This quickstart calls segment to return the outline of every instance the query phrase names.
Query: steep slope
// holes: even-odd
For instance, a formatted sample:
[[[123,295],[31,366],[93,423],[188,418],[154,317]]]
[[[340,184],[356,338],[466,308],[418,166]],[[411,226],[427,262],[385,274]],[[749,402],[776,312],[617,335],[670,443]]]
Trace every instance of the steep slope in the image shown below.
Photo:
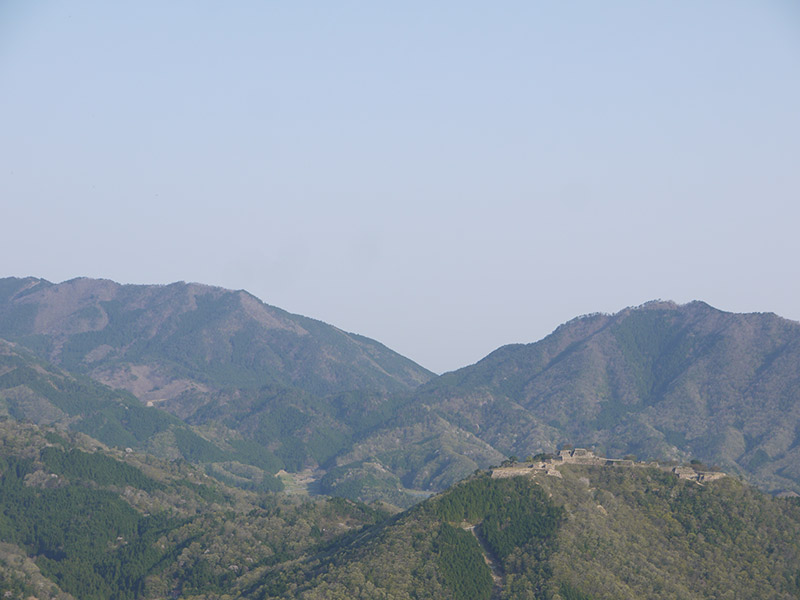
[[[272,597],[305,599],[446,598],[457,600],[524,599],[599,600],[653,598],[791,599],[800,593],[800,506],[796,500],[771,498],[734,479],[727,477],[702,486],[655,468],[596,467],[569,465],[559,467],[560,478],[540,474],[496,479],[483,472],[395,518],[358,534],[329,554],[318,555],[283,573],[280,579],[267,578],[262,589]]]
[[[0,334],[61,367],[87,375],[107,385],[128,390],[148,406],[160,407],[190,424],[205,427],[205,435],[220,446],[245,457],[240,459],[272,473],[283,467],[291,471],[320,467],[338,453],[349,449],[353,441],[391,417],[408,393],[433,374],[372,340],[266,305],[246,292],[181,283],[164,286],[121,285],[107,280],[78,279],[58,284],[32,278],[0,280]]]
[[[572,320],[538,343],[502,347],[474,365],[437,378],[375,342],[265,305],[246,293],[189,284],[162,286],[122,286],[109,281],[81,279],[55,285],[39,279],[0,279],[0,333],[63,366],[79,370],[103,382],[122,387],[194,425],[217,446],[253,456],[245,461],[267,471],[312,469],[321,477],[318,490],[361,500],[388,499],[403,507],[450,485],[474,471],[514,454],[521,456],[554,450],[563,443],[592,447],[611,456],[703,461],[743,475],[766,490],[800,490],[800,324],[769,314],[731,314],[697,301],[683,306],[667,302],[653,302],[612,315],[596,314]]]
[[[182,459],[205,465],[219,477],[231,479],[228,469],[248,463],[250,478],[236,477],[238,485],[276,491],[282,488],[280,480],[272,476],[282,465],[281,459],[265,448],[246,443],[241,437],[222,444],[210,440],[176,417],[155,407],[146,407],[128,392],[110,388],[85,376],[75,375],[50,365],[17,345],[0,338],[0,419],[55,426],[60,429],[84,433],[110,447],[146,451],[163,459]]]
[[[526,475],[495,478],[483,471],[395,517],[342,499],[306,499],[279,494],[256,494],[224,486],[183,462],[163,462],[151,456],[106,449],[84,434],[7,420],[0,423],[0,594],[8,598],[42,597],[92,600],[178,597],[198,600],[211,597],[305,599],[439,598],[457,600],[487,600],[491,598],[589,600],[656,598],[714,598],[787,600],[800,594],[800,502],[770,497],[730,476],[701,485],[656,468],[565,464],[556,467],[560,478],[529,468]]]
[[[431,390],[438,410],[447,410],[448,404],[464,390],[492,395],[493,401],[482,407],[481,438],[514,454],[553,448],[558,441],[597,445],[612,455],[636,454],[653,458],[690,456],[740,471],[767,488],[797,487],[800,482],[800,337],[800,324],[769,314],[730,314],[696,302],[683,306],[667,303],[652,303],[611,316],[596,316],[567,323],[542,342],[526,346],[502,348],[474,367],[438,380]],[[525,414],[498,424],[491,418],[492,404],[507,406],[510,402],[515,413]],[[522,425],[526,420],[536,422],[541,432],[551,432],[547,438]]]
[[[345,332],[321,322],[268,306],[248,293],[195,284],[177,283],[165,286],[121,285],[107,280],[77,279],[57,284],[34,278],[0,280],[0,336],[25,344],[57,364],[70,369],[83,369],[102,382],[132,391],[139,399],[180,407],[179,397],[186,392],[195,394],[232,387],[249,388],[270,385],[297,388],[320,396],[358,389],[386,392],[409,391],[431,378],[431,373],[373,340]]]
[[[499,454],[524,456],[554,449],[564,443],[593,447],[615,457],[634,454],[642,458],[687,460],[692,457],[743,475],[766,490],[788,489],[800,492],[800,324],[769,314],[737,314],[722,312],[698,301],[682,306],[667,302],[653,302],[612,315],[593,315],[572,320],[538,343],[502,347],[474,365],[440,376],[417,390],[413,404],[418,414],[436,415],[466,435],[479,439]],[[380,440],[402,439],[407,423],[362,441],[351,454],[380,445]],[[451,481],[469,473],[462,466],[447,475]],[[419,470],[434,468],[431,460]]]
[[[316,553],[321,545],[330,544],[343,534],[384,519],[386,514],[340,499],[307,499],[279,494],[256,494],[226,487],[183,462],[165,462],[148,455],[103,449],[99,443],[87,436],[8,420],[0,422],[0,596],[6,598],[46,598],[96,600],[179,597],[219,597],[225,592],[237,597],[272,573]]]

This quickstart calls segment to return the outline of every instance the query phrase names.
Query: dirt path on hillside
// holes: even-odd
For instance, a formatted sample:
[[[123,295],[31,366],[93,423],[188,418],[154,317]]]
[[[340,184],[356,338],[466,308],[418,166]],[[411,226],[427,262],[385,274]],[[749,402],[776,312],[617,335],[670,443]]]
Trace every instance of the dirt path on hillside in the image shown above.
[[[481,548],[486,564],[489,566],[494,585],[493,584],[492,600],[499,600],[501,591],[504,583],[504,572],[500,563],[493,554],[481,532],[479,525],[473,525],[465,528],[471,532],[478,542]]]

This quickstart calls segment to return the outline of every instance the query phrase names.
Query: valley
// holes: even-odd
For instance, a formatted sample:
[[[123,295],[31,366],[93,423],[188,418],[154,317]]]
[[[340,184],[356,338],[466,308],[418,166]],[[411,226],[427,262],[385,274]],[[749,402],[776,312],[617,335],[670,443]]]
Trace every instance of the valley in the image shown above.
[[[618,312],[577,317],[538,342],[501,347],[474,365],[437,376],[375,341],[265,304],[245,292],[184,283],[161,286],[127,286],[104,280],[79,279],[57,284],[33,278],[0,279],[0,417],[3,505],[0,527],[2,589],[10,596],[70,599],[187,598],[464,598],[794,598],[799,593],[800,393],[800,324],[767,313],[728,314],[701,303],[653,302]],[[96,525],[78,517],[88,511],[98,517]]]

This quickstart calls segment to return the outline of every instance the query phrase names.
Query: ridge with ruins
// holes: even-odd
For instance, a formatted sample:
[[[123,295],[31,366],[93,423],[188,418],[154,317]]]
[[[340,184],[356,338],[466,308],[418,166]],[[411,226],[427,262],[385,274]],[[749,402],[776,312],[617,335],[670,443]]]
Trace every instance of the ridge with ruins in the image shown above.
[[[725,477],[725,473],[720,471],[700,470],[690,466],[673,466],[660,464],[656,461],[642,462],[629,459],[616,459],[597,456],[593,451],[582,448],[561,449],[554,455],[540,455],[541,459],[519,462],[512,460],[506,461],[499,467],[491,468],[491,478],[502,478],[520,476],[532,476],[543,473],[548,476],[561,477],[559,467],[569,464],[585,465],[607,467],[620,467],[635,468],[649,467],[671,472],[681,479],[690,480],[700,484]]]

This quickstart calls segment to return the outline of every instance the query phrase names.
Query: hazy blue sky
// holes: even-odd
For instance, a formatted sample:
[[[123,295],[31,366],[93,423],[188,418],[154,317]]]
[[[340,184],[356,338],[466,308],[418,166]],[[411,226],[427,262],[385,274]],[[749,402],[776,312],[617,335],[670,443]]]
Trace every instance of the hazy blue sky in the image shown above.
[[[246,289],[267,302],[379,340],[433,370],[449,370],[474,362],[504,343],[536,341],[573,316],[596,311],[611,312],[658,297],[683,302],[698,298],[730,311],[769,311],[800,320],[800,4],[795,0],[756,0],[424,2],[113,1],[0,0],[0,275],[34,275],[58,282],[78,276],[104,277],[127,283],[163,283],[182,280]]]

